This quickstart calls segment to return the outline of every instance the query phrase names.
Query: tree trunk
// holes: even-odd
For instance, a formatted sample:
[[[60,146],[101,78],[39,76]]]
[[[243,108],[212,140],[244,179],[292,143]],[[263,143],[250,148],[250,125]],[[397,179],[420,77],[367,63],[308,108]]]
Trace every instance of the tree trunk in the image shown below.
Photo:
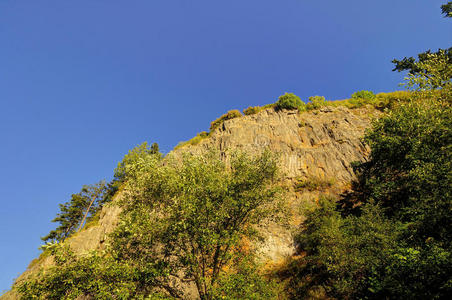
[[[97,194],[94,194],[92,199],[85,213],[81,223],[80,224],[78,231],[79,233],[82,228],[88,214],[90,208],[94,202],[97,197]]]

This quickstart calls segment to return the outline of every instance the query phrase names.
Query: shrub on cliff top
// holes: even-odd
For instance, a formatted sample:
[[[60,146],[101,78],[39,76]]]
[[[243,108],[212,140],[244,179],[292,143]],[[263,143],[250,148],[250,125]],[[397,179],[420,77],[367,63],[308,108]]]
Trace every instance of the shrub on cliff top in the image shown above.
[[[356,92],[352,94],[351,98],[354,99],[362,99],[371,100],[375,98],[376,96],[372,91],[362,90],[357,92]]]
[[[309,102],[306,106],[307,109],[317,109],[327,105],[327,102],[323,96],[311,96],[313,97],[309,97]]]
[[[293,110],[291,109],[296,109],[303,110],[305,106],[305,105],[298,96],[297,96],[292,93],[286,93],[283,95],[281,95],[276,103],[276,107],[274,107],[278,110],[285,109]]]
[[[261,111],[263,110],[263,108],[259,106],[251,106],[243,110],[243,113],[246,115],[251,115],[256,114]]]

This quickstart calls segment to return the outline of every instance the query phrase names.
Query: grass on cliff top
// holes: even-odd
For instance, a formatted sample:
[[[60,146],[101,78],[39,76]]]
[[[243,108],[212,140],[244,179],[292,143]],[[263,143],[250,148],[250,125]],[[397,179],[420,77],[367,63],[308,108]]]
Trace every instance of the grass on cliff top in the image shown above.
[[[303,104],[298,109],[299,112],[311,111],[319,109],[326,106],[338,107],[343,106],[350,109],[354,109],[369,105],[379,110],[383,110],[386,108],[392,108],[394,104],[400,101],[406,101],[412,97],[412,92],[408,91],[398,91],[386,93],[379,93],[375,95],[371,92],[365,91],[360,91],[353,94],[351,98],[340,100],[325,100],[325,98],[321,96],[316,96],[310,97],[308,102]],[[261,106],[252,106],[243,110],[243,114],[238,110],[232,110],[223,115],[211,123],[209,132],[204,131],[198,134],[190,140],[181,142],[175,146],[174,150],[190,145],[196,145],[208,137],[227,120],[256,114],[262,111],[270,109],[277,110],[277,102]]]
[[[206,132],[207,131],[203,131],[199,133],[196,136],[191,139],[187,141],[183,141],[178,143],[179,144],[174,147],[174,150],[181,148],[188,145],[196,145],[200,143],[200,142],[208,137],[210,133]]]

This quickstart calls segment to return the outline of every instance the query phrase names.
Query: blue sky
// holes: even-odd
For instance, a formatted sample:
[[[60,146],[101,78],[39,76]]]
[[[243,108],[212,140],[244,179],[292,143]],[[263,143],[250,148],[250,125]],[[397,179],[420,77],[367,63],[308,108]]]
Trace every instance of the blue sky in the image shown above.
[[[345,99],[355,91],[364,89],[380,92],[396,90],[404,75],[392,71],[391,59],[414,55],[425,50],[451,47],[452,21],[441,16],[439,6],[447,1],[425,0],[338,1],[280,0],[151,0],[120,1],[106,0],[52,1],[24,1],[2,0],[0,6],[0,154],[2,160],[0,176],[0,232],[2,239],[0,250],[0,291],[8,289],[13,281],[39,253],[40,238],[55,226],[50,221],[58,211],[58,204],[69,200],[71,194],[79,191],[82,185],[111,178],[114,168],[128,150],[145,141],[158,142],[164,152],[170,151],[179,141],[191,138],[198,132],[208,129],[210,122],[228,110],[275,102],[278,96],[286,92],[293,92],[305,100],[310,96],[322,95],[329,99]]]

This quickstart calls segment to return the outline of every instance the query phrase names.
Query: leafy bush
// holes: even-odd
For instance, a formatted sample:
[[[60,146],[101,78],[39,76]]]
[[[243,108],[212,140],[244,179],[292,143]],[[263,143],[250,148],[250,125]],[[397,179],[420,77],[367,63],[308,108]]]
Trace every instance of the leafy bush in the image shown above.
[[[286,109],[292,110],[295,109],[303,110],[305,106],[305,105],[298,96],[297,96],[292,93],[284,93],[286,94],[280,96],[277,101],[275,107],[277,110]]]
[[[371,91],[363,90],[356,92],[352,94],[351,98],[354,99],[363,99],[370,100],[375,99],[376,95]]]
[[[364,136],[371,149],[371,155],[367,162],[356,165],[358,181],[354,184],[352,193],[338,203],[333,200],[321,200],[318,208],[308,213],[304,226],[297,239],[301,249],[307,254],[289,270],[293,276],[291,287],[297,297],[308,297],[312,291],[323,291],[323,298],[356,299],[442,299],[452,292],[450,281],[452,258],[451,244],[452,234],[450,225],[452,221],[450,196],[452,184],[450,174],[452,158],[449,150],[452,139],[452,111],[447,100],[426,98],[399,103],[392,111],[375,121],[371,130]]]
[[[252,107],[249,107],[242,112],[246,115],[258,114],[257,113],[263,110],[263,108],[258,106],[253,106],[255,107],[250,106]]]
[[[219,118],[212,122],[211,121],[210,131],[212,131],[219,127],[219,126],[223,124],[224,121],[240,117],[242,116],[241,112],[238,110],[232,110],[223,115]]]
[[[327,105],[328,103],[323,96],[311,96],[313,97],[309,97],[309,102],[306,106],[306,109],[309,110],[314,109],[318,109],[322,107]]]
[[[307,218],[301,231],[296,238],[301,250],[306,251],[306,257],[293,266],[294,276],[291,280],[291,288],[298,297],[305,298],[314,290],[322,290],[326,294],[321,298],[351,299],[364,298],[365,295],[371,296],[368,291],[369,277],[373,275],[373,271],[385,266],[391,256],[392,250],[396,246],[397,234],[394,224],[383,216],[378,206],[370,205],[363,207],[361,217],[354,216],[342,217],[340,212],[335,209],[337,205],[334,198],[320,198],[319,207],[311,210],[306,213]]]

